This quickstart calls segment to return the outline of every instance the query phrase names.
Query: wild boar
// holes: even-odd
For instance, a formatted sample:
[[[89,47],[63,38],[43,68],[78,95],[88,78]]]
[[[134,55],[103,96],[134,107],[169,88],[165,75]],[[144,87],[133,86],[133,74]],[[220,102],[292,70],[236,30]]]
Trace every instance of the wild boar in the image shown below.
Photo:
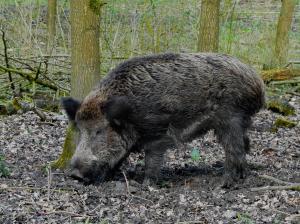
[[[213,130],[217,138],[224,148],[226,157],[224,168],[224,187],[229,187],[237,180],[244,177],[247,164],[245,156],[249,149],[249,139],[247,135],[247,130],[251,124],[251,117],[264,106],[264,83],[254,70],[233,57],[224,54],[206,53],[193,54],[183,53],[167,53],[133,58],[122,63],[106,75],[81,102],[71,98],[62,99],[62,104],[70,120],[75,123],[80,133],[76,150],[71,161],[72,176],[89,183],[96,181],[103,181],[131,152],[145,150],[145,183],[154,182],[158,179],[165,151],[175,146],[175,142],[187,142],[199,137],[209,130]]]

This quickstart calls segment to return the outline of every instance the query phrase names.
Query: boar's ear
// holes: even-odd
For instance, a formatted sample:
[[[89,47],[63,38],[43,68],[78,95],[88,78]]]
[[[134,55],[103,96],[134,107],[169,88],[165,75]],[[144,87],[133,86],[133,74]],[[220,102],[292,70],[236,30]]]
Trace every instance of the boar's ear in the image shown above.
[[[62,106],[66,112],[68,116],[69,120],[73,121],[75,120],[75,116],[77,111],[79,108],[81,103],[78,101],[70,97],[64,97],[66,98],[62,98],[61,102]]]
[[[122,121],[128,119],[128,116],[131,111],[131,109],[128,98],[125,96],[114,96],[110,98],[105,102],[100,105],[102,113],[104,114],[110,123],[111,125],[120,126],[122,125]]]

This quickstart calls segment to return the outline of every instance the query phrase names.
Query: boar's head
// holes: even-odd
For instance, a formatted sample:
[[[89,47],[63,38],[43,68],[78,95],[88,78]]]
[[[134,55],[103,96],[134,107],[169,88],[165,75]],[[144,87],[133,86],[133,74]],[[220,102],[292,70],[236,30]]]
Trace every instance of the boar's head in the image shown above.
[[[71,176],[87,183],[97,182],[102,181],[113,172],[113,171],[128,154],[128,144],[122,139],[122,131],[126,126],[124,121],[130,111],[130,106],[126,97],[122,96],[116,96],[103,100],[102,98],[92,95],[87,97],[81,102],[77,101],[72,98],[64,98],[62,101],[62,105],[66,112],[70,121],[75,124],[77,132],[75,141],[76,143],[76,150],[70,162],[71,172]]]

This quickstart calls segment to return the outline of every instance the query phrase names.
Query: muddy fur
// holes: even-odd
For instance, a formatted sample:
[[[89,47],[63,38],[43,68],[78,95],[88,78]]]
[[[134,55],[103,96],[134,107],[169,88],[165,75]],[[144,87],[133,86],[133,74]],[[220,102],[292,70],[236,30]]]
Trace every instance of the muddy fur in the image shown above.
[[[245,156],[249,149],[249,139],[247,135],[247,130],[251,124],[251,117],[264,106],[264,87],[262,81],[253,69],[230,56],[210,53],[200,54],[164,54],[133,58],[119,65],[106,76],[91,92],[78,107],[78,102],[74,100],[73,106],[69,97],[63,105],[69,117],[79,123],[79,130],[85,133],[85,139],[80,139],[74,156],[75,160],[81,157],[93,157],[93,163],[86,163],[89,168],[83,168],[95,174],[90,176],[105,176],[102,170],[109,173],[118,163],[132,151],[145,149],[145,181],[155,181],[158,177],[164,154],[167,149],[175,146],[175,142],[188,142],[201,136],[209,130],[213,129],[220,142],[224,147],[226,156],[224,186],[229,186],[237,180],[245,176],[246,161]],[[111,132],[115,133],[115,138],[111,138]],[[100,134],[95,133],[100,129]]]

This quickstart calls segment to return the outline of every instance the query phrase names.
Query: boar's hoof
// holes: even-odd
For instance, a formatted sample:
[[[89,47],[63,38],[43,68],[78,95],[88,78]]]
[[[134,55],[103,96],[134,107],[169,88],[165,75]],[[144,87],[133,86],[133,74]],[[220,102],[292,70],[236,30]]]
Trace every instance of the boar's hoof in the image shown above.
[[[247,174],[247,170],[246,167],[242,166],[238,168],[234,168],[233,171],[229,172],[226,172],[223,178],[222,188],[231,188],[233,187],[239,182],[246,178]]]

